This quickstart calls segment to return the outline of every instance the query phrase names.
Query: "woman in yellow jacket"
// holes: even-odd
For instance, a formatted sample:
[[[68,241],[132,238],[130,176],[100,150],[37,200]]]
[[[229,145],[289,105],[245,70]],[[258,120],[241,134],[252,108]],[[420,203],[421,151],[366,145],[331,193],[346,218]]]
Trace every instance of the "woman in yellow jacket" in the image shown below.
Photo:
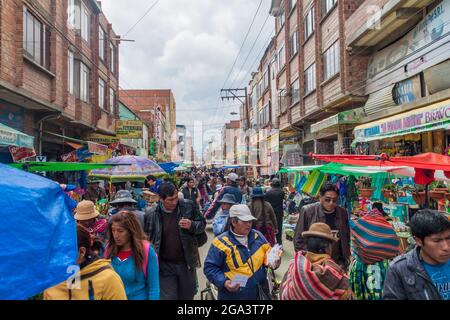
[[[73,275],[68,280],[48,289],[44,293],[44,300],[127,300],[123,283],[119,276],[110,265],[110,260],[104,259],[93,260],[91,253],[92,241],[89,231],[82,226],[77,225],[78,257],[76,264],[79,265],[80,271]]]

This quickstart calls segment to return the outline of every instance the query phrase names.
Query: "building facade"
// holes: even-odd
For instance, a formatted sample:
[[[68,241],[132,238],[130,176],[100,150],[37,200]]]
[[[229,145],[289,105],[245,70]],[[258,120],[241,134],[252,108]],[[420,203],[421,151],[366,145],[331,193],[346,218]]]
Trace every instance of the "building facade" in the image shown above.
[[[176,103],[172,92],[169,88],[168,90],[119,90],[120,99],[130,108],[139,115],[150,128],[150,143],[154,152],[153,156],[160,161],[171,161],[172,149],[176,147]]]
[[[235,120],[225,124],[222,130],[223,152],[223,157],[225,164],[230,165],[234,165],[238,164],[239,141],[241,132],[240,125],[240,120]]]
[[[118,116],[119,44],[120,40],[113,30],[112,26],[102,12],[100,2],[89,0],[58,1],[54,0],[5,0],[0,3],[0,122],[24,132],[35,137],[35,148],[37,155],[46,155],[48,160],[61,161],[61,155],[74,150],[67,142],[84,138],[85,134],[96,132],[114,136],[115,120]]]
[[[136,155],[141,156],[147,158],[149,155],[149,132],[147,124],[143,122],[141,118],[123,103],[124,102],[119,101],[119,119],[122,121],[136,121],[140,122],[141,129],[136,132],[132,132],[132,136],[137,133],[140,137],[134,138],[121,138],[120,141],[122,144],[133,147]],[[117,128],[116,131],[117,134]]]
[[[349,53],[353,56],[365,55],[369,57],[365,70],[367,74],[363,87],[368,99],[364,107],[363,124],[356,127],[354,145],[357,153],[386,153],[390,155],[413,155],[425,152],[448,153],[450,142],[450,80],[448,76],[450,69],[450,1],[380,1],[365,1],[347,21],[345,26],[347,35],[346,44]],[[366,22],[364,18],[371,9],[374,17]]]

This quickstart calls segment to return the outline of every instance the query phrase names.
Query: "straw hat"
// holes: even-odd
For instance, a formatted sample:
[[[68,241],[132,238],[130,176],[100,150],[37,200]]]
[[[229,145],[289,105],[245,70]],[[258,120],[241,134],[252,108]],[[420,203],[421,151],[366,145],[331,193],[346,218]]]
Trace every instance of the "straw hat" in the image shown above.
[[[317,237],[326,239],[332,241],[336,241],[340,240],[337,237],[333,236],[333,234],[330,228],[327,224],[323,223],[315,223],[310,226],[310,227],[308,231],[306,231],[302,232],[302,236],[303,238],[312,237]]]
[[[91,219],[95,218],[100,214],[98,210],[95,208],[95,204],[91,201],[87,200],[82,200],[84,201],[79,202],[75,210],[76,213],[74,217],[77,220],[82,221]]]

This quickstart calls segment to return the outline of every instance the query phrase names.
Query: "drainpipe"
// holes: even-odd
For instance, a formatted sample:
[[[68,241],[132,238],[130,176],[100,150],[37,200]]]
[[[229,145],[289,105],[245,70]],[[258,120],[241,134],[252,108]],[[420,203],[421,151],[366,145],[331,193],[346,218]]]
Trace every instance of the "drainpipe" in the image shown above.
[[[52,115],[45,116],[45,117],[40,120],[39,120],[38,124],[39,128],[39,151],[38,155],[42,155],[42,144],[43,126],[43,122],[49,120],[56,120],[60,118],[61,118],[61,114],[56,115],[52,114]]]

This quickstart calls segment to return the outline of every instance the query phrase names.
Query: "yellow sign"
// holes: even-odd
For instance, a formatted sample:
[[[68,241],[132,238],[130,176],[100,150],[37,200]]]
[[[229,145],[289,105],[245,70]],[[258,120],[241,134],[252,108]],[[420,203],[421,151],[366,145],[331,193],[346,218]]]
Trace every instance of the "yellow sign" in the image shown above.
[[[90,133],[92,134],[87,135],[85,139],[88,141],[104,144],[109,144],[113,143],[120,142],[120,138],[119,138],[115,136],[111,136],[100,134],[94,133]]]
[[[143,137],[143,123],[142,121],[134,120],[120,120],[116,121],[116,133],[117,137],[124,139],[139,139]]]

